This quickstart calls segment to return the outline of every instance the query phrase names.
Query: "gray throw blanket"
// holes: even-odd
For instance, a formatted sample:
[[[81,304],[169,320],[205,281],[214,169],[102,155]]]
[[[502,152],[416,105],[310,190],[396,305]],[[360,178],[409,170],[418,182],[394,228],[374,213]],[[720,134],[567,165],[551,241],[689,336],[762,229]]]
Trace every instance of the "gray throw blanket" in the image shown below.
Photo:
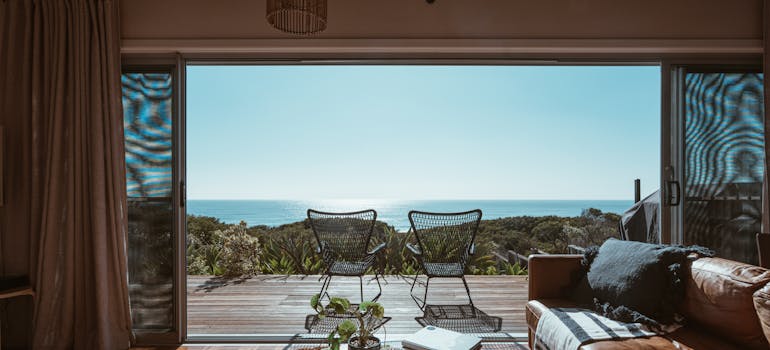
[[[604,340],[616,340],[645,337],[660,335],[673,331],[680,327],[679,325],[666,326],[656,331],[640,323],[626,323],[612,320],[597,314],[590,310],[577,308],[553,308],[544,311],[539,320],[534,338],[533,345],[534,350],[577,350],[581,345]]]

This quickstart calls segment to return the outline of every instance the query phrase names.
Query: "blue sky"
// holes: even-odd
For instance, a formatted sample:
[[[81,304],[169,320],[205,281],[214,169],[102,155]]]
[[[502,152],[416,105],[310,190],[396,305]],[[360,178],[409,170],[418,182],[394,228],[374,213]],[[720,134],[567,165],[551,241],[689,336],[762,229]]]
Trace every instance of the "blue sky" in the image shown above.
[[[643,195],[659,188],[660,124],[660,67],[512,66],[189,66],[187,74],[187,160],[188,198],[194,199],[633,199],[633,179],[641,178]]]

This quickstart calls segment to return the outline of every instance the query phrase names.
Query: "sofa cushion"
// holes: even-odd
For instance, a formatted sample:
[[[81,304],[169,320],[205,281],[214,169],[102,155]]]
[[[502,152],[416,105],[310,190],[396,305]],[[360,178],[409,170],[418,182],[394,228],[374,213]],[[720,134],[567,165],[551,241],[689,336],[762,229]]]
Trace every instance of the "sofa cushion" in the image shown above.
[[[681,280],[690,253],[697,252],[704,254],[712,253],[701,247],[685,247],[653,244],[613,239],[608,239],[597,249],[586,253],[586,263],[588,270],[584,278],[577,284],[572,298],[581,304],[594,306],[597,312],[609,318],[625,322],[638,322],[653,326],[674,323],[676,311],[685,295],[684,287]]]
[[[692,349],[696,350],[709,349],[715,349],[734,350],[741,349],[710,334],[706,331],[699,330],[693,327],[687,326],[665,337],[659,336],[648,338],[639,338],[616,341],[602,341],[581,346],[581,350],[638,350],[642,349],[683,350]],[[529,301],[526,306],[526,318],[530,331],[534,333],[537,327],[539,319],[545,309],[556,307],[576,307],[577,305],[572,301],[564,299],[543,299]]]
[[[753,293],[770,282],[770,271],[756,266],[718,258],[703,258],[690,263],[690,273],[685,282],[686,296],[680,310],[688,321],[697,323],[711,332],[726,338],[749,349],[768,349],[767,340],[764,335],[754,305]]]

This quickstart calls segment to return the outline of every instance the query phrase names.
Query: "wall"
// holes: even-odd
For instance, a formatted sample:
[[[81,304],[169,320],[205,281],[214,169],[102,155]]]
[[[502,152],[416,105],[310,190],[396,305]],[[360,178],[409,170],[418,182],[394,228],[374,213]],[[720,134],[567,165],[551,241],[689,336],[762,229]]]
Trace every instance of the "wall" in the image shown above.
[[[438,53],[461,55],[535,56],[552,57],[596,53],[644,55],[677,54],[760,53],[762,34],[762,0],[725,1],[721,0],[438,0],[432,5],[420,0],[329,0],[328,30],[311,37],[295,36],[281,33],[269,26],[265,19],[265,0],[131,0],[121,2],[123,51],[127,53],[168,52],[201,53],[367,54],[380,55],[389,53],[427,55]]]

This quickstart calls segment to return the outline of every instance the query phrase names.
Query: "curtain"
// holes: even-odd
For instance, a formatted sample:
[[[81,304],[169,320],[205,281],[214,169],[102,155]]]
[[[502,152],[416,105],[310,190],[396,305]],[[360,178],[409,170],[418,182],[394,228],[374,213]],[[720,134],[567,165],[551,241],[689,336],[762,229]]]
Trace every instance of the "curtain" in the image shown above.
[[[131,320],[128,301],[126,245],[127,221],[120,76],[119,9],[117,1],[101,0],[3,0],[0,6],[0,87],[0,121],[6,130],[5,201],[2,213],[1,233],[3,272],[29,273],[36,292],[33,310],[27,310],[32,318],[31,346],[35,349],[126,349],[129,345]]]
[[[4,168],[1,174],[2,198],[4,204],[0,209],[0,275],[30,275],[31,267],[30,262],[32,238],[30,232],[37,229],[34,222],[30,220],[31,206],[32,181],[30,171],[19,171],[23,169],[31,170],[31,133],[29,129],[31,118],[31,96],[29,92],[31,84],[30,64],[31,60],[32,6],[27,2],[8,0],[0,0],[0,123],[4,128],[4,142],[0,145]],[[19,349],[28,348],[31,342],[32,314],[32,299],[26,297],[11,299],[5,302],[6,308],[0,311],[2,318],[2,337],[4,349]]]

